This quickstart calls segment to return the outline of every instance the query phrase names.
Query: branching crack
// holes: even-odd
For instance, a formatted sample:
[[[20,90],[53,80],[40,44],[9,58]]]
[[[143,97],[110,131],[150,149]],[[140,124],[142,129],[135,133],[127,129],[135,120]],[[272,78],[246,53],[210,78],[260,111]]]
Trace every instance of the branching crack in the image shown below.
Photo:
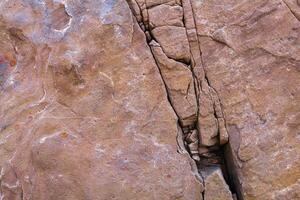
[[[199,37],[205,37],[209,38],[214,41],[223,45],[224,45],[229,48],[233,50],[234,51],[236,50],[227,43],[227,42],[219,40],[212,36],[208,35],[206,35],[198,34]]]
[[[159,72],[163,82],[167,96],[168,101],[177,117],[178,121],[178,125],[181,132],[185,134],[185,137],[180,137],[184,140],[188,139],[189,140],[190,140],[188,145],[186,144],[188,146],[186,150],[190,153],[192,158],[198,160],[198,139],[191,139],[195,137],[195,133],[191,130],[195,129],[195,126],[196,122],[194,122],[186,127],[184,127],[180,121],[184,119],[181,119],[177,111],[172,102],[171,96],[165,79],[159,66],[159,62],[155,56],[155,53],[154,53],[152,48],[150,46],[150,51],[152,55]],[[145,33],[148,43],[155,38],[153,36],[151,32],[150,30],[149,32],[149,24],[147,24],[148,21],[143,14],[143,13],[147,13],[145,14],[148,15],[148,11],[146,7],[144,11],[140,4],[139,6],[140,12],[142,15],[142,22],[139,23],[140,27]],[[127,2],[131,10],[134,9],[130,6],[130,2],[128,2],[132,0],[127,0]],[[188,91],[190,88],[190,82],[187,89]],[[202,182],[202,178],[199,178],[200,182]],[[185,66],[187,64],[185,63],[181,63]],[[172,59],[176,62],[180,62],[179,61]],[[186,143],[183,140],[182,144]],[[196,147],[197,152],[196,154],[195,148]],[[188,92],[187,90],[187,96],[188,94],[189,90]],[[191,148],[192,146],[193,150],[189,148]],[[150,35],[150,39],[148,38]]]
[[[159,72],[166,91],[167,99],[177,117],[178,121],[177,125],[179,131],[177,138],[178,151],[182,152],[188,152],[193,159],[191,163],[192,168],[196,170],[195,175],[205,188],[205,181],[204,177],[201,170],[206,170],[205,166],[201,166],[203,163],[208,162],[208,164],[213,166],[215,165],[214,160],[222,159],[218,165],[225,164],[222,148],[220,146],[228,142],[228,138],[226,124],[221,101],[216,89],[211,84],[205,68],[199,37],[196,24],[195,15],[192,4],[189,0],[182,0],[181,5],[183,8],[183,23],[186,30],[186,34],[188,38],[191,60],[189,64],[167,57],[167,58],[185,65],[190,65],[189,69],[192,75],[193,83],[189,82],[186,89],[186,96],[182,98],[187,100],[187,97],[193,84],[195,92],[196,104],[197,111],[195,119],[186,124],[182,123],[180,116],[173,103],[171,94],[172,88],[168,88],[168,84],[160,66],[160,61],[155,52],[155,47],[159,46],[159,42],[155,40],[150,29],[149,22],[149,18],[147,6],[145,0],[143,3],[133,0],[126,0],[136,19],[139,23],[140,27],[144,32],[152,55]],[[200,130],[198,120],[200,113],[200,106],[205,106],[200,103],[200,94],[208,95],[208,99],[211,101],[213,113],[210,113],[217,122],[216,128],[218,132],[216,136],[212,135],[212,140],[216,140],[219,136],[219,143],[208,148],[208,159],[205,161],[200,160],[199,154],[200,142],[199,138]],[[212,36],[204,36],[210,38],[215,41],[224,45],[233,50],[235,50],[224,41],[220,41]],[[186,12],[191,12],[192,24],[186,24],[185,13]],[[134,11],[131,5],[133,1],[138,5],[139,11]],[[202,199],[205,200],[205,189],[202,192]],[[188,3],[190,8],[186,11],[185,7]],[[224,137],[224,130],[226,137],[221,138],[221,131]],[[196,72],[195,70],[200,70],[200,72]],[[161,47],[163,53],[166,54]],[[213,163],[209,163],[211,159]],[[233,195],[235,191],[231,191]],[[190,15],[188,15],[188,16],[190,20]],[[232,189],[235,186],[231,186]]]
[[[178,119],[180,119],[178,113],[177,114],[175,107],[174,109],[174,105],[171,102],[169,91],[168,87],[167,86],[166,82],[162,75],[161,69],[157,66],[159,66],[159,64],[157,60],[154,55],[152,48],[149,46],[151,54],[152,54],[153,58],[158,69],[159,70],[160,76],[161,77],[165,87],[165,89],[167,96],[168,101],[172,108]],[[129,6],[131,10],[132,8],[130,7],[130,3]],[[141,9],[140,5],[139,8]],[[141,29],[143,30],[142,27]],[[127,1],[128,3],[128,0]],[[141,11],[142,13],[142,10]]]

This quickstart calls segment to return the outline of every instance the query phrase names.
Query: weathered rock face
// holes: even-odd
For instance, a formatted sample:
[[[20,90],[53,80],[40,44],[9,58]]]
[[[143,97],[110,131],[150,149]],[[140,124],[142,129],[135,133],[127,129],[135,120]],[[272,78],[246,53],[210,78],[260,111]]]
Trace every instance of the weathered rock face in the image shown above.
[[[126,1],[60,1],[20,1],[1,1],[1,22],[0,26],[1,36],[0,50],[1,62],[1,146],[0,150],[1,182],[1,199],[7,200],[22,199],[59,200],[82,199],[201,199],[201,186],[192,172],[187,154],[181,155],[176,152],[177,118],[167,100],[165,89],[152,55],[142,32],[133,17]]]
[[[201,1],[193,0],[193,6],[202,53],[203,63],[210,84],[216,91],[221,101],[230,139],[230,147],[227,151],[232,151],[235,169],[236,187],[240,188],[242,197],[247,200],[257,199],[261,200],[278,199],[298,199],[296,192],[300,177],[300,117],[300,72],[300,22],[295,13],[299,12],[300,8],[296,1],[251,1],[246,2],[232,1]],[[282,195],[284,191],[289,191],[290,197]]]
[[[212,168],[207,169],[203,174],[205,177],[205,190],[204,199],[209,200],[233,200],[233,198],[228,186],[227,185],[223,177],[223,175],[220,169],[216,169],[212,167]]]
[[[295,200],[300,198],[300,21],[300,2],[296,0],[213,1],[187,0],[91,0],[86,1],[56,0],[13,0],[0,2],[0,163],[1,170],[0,183],[0,198],[4,200],[40,200],[149,199],[228,200]]]

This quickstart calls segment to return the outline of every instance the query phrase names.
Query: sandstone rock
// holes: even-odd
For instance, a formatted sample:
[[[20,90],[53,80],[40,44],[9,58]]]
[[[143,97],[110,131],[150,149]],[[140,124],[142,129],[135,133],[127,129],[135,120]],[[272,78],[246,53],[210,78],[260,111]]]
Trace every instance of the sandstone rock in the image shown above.
[[[167,5],[174,5],[178,4],[176,5],[180,4],[180,0],[142,0],[146,2],[147,8],[149,8],[164,4]]]
[[[190,1],[191,0],[183,0],[182,2],[182,6],[184,13],[184,24],[187,31],[192,31],[190,30],[196,31],[196,25],[194,19],[195,17],[193,11],[192,5]],[[199,43],[198,42],[198,40],[190,40],[190,37],[189,39],[191,44],[191,41]],[[197,44],[197,48],[199,49],[199,47]],[[194,55],[195,57],[195,54]]]
[[[188,0],[93,0],[86,1],[52,0],[41,1],[16,0],[0,2],[0,199],[7,200],[21,199],[32,200],[140,199],[243,200],[299,200],[300,160],[299,136],[300,106],[300,79],[299,0],[210,1]],[[225,178],[235,194],[230,191]],[[227,171],[223,177],[221,170]]]
[[[298,0],[283,0],[283,1],[286,5],[289,10],[290,10],[291,14],[293,14],[300,22],[300,1]]]
[[[161,26],[178,26],[183,27],[183,11],[181,7],[179,6],[170,6],[162,4],[162,5],[157,6],[152,8],[148,10],[149,15],[149,19],[150,27],[153,28]]]
[[[200,144],[203,146],[212,146],[217,144],[218,142],[218,122],[214,115],[214,111],[213,102],[211,98],[210,97],[209,93],[205,93],[202,90],[199,94],[199,108],[198,121],[198,125],[200,133],[199,138],[200,136]]]
[[[185,28],[181,27],[169,26],[164,26],[162,27],[158,27],[152,30],[152,33],[155,39],[161,46],[165,54],[170,58],[180,61],[184,61],[185,63],[189,63],[190,61],[190,50]]]
[[[274,195],[296,183],[300,178],[300,168],[299,129],[300,75],[299,71],[300,49],[299,37],[300,23],[283,1],[253,1],[249,2],[221,1],[200,1],[192,0],[202,53],[203,62],[208,80],[218,94],[221,101],[229,136],[229,142],[232,149],[233,156],[227,158],[233,160],[235,168],[228,171],[234,171],[236,188],[240,191],[239,197],[248,200],[258,199],[263,200],[275,199]],[[217,30],[219,39],[214,39]],[[295,195],[291,195],[291,199],[297,199]]]
[[[200,132],[200,142],[201,146],[210,146],[217,145],[218,143],[218,122],[216,118],[215,119],[213,115],[209,115],[205,117],[198,117],[198,124]]]
[[[283,190],[278,191],[272,195],[272,199],[279,200],[283,200],[296,199],[300,199],[300,181],[299,179],[296,183],[291,185],[287,187],[282,189]]]
[[[227,130],[225,123],[225,120],[223,118],[219,118],[217,119],[218,121],[219,137],[219,141],[220,145],[223,145],[227,143],[229,139],[229,138]]]
[[[195,176],[197,172],[191,170],[189,156],[176,153],[177,118],[168,102],[163,83],[144,36],[125,1],[27,1],[18,0],[14,1],[1,1],[0,6],[0,70],[1,80],[0,135],[1,199],[6,200],[18,199],[37,200],[57,199],[62,200],[113,199],[201,199],[202,188]]]
[[[204,199],[207,200],[233,200],[232,195],[227,184],[224,179],[220,168],[216,167],[210,167],[208,170],[207,168],[204,174],[205,178],[204,180],[205,184],[205,188]]]
[[[142,20],[142,15],[141,10],[138,3],[137,4],[136,0],[127,0],[127,2],[128,4],[131,9],[132,13],[135,17],[138,22],[141,23],[143,19]]]
[[[196,121],[197,111],[198,110],[195,92],[193,79],[192,74],[188,67],[181,63],[168,58],[163,52],[161,47],[156,43],[152,42],[151,46],[154,55],[158,63],[161,73],[163,79],[166,85],[170,98],[170,100],[175,110],[178,115],[182,125],[185,126],[192,125]]]
[[[191,131],[187,134],[187,136],[185,140],[187,142],[188,148],[190,152],[193,159],[197,161],[200,161],[199,153],[198,149],[199,145],[198,133],[196,129],[195,129]]]

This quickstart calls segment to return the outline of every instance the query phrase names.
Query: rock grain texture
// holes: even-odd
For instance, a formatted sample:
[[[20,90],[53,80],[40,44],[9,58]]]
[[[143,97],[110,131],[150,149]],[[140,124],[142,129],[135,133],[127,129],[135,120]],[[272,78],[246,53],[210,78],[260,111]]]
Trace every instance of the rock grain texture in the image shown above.
[[[168,101],[163,83],[153,57],[147,44],[144,34],[134,19],[126,1],[43,1],[18,0],[0,2],[1,16],[0,20],[1,92],[0,98],[1,106],[0,114],[1,132],[0,154],[1,178],[1,200],[58,200],[159,199],[201,199],[201,185],[191,168],[188,153],[177,154],[177,118]]]
[[[204,173],[203,173],[205,177],[205,190],[204,199],[209,200],[233,200],[233,198],[228,186],[225,181],[223,177],[223,175],[220,169],[214,169],[213,167],[205,171]]]
[[[202,1],[192,0],[192,4],[202,53],[203,63],[209,82],[217,93],[221,101],[230,141],[227,147],[228,163],[228,170],[235,179],[235,186],[240,193],[239,197],[247,200],[300,199],[298,190],[300,177],[300,69],[300,23],[297,14],[300,10],[299,1],[282,1],[278,0],[266,1],[262,0],[254,1]],[[285,193],[282,191],[290,191],[283,195],[278,195]]]
[[[142,200],[296,200],[300,198],[300,0],[259,0],[247,1],[225,0],[19,0],[2,0],[0,6],[0,200],[7,200]]]

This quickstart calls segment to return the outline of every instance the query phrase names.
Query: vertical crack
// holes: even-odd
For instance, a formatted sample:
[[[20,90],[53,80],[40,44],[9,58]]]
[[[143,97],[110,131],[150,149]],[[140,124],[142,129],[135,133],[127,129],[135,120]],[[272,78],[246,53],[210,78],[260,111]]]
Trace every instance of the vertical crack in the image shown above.
[[[213,113],[214,117],[218,122],[217,129],[218,127],[219,142],[221,146],[219,152],[222,160],[223,170],[224,175],[228,185],[229,185],[233,198],[237,197],[235,193],[236,193],[238,189],[229,176],[229,167],[226,159],[224,147],[223,145],[227,143],[229,139],[227,130],[226,123],[223,111],[223,107],[219,95],[216,90],[211,84],[206,70],[204,61],[200,42],[198,36],[199,30],[198,32],[197,28],[194,9],[192,4],[190,0],[183,0],[183,7],[185,15],[192,18],[192,21],[187,21],[189,24],[188,28],[186,23],[185,25],[186,29],[189,40],[190,46],[193,45],[190,43],[194,42],[198,45],[198,50],[191,51],[192,57],[196,56],[200,65],[202,69],[199,69],[203,72],[200,75],[200,77],[195,75],[194,77],[197,81],[199,85],[198,90],[200,93],[204,88],[202,81],[205,81],[209,88],[209,95],[213,103]],[[201,105],[199,101],[198,106],[199,110],[198,115],[201,108]],[[194,59],[193,65],[192,69],[194,69],[196,63]],[[240,194],[238,199],[243,199]],[[203,200],[205,195],[205,189],[203,195]],[[193,53],[198,53],[198,55],[193,55]],[[199,100],[199,94],[197,94],[198,98]],[[191,13],[185,13],[189,11]],[[194,32],[194,35],[190,35]],[[200,166],[201,169],[204,166]],[[187,18],[184,22],[188,20]],[[200,132],[199,129],[200,134],[204,134]],[[190,31],[190,34],[187,32]],[[205,185],[205,180],[204,183]]]
[[[142,20],[138,23],[140,27],[145,33],[148,44],[150,46],[150,50],[156,64],[158,68],[159,72],[164,84],[167,96],[168,101],[176,115],[178,119],[178,123],[183,132],[185,136],[186,136],[189,132],[192,137],[196,134],[192,134],[192,130],[195,129],[196,121],[191,123],[190,121],[188,125],[182,123],[181,119],[182,120],[186,120],[187,119],[182,119],[180,115],[172,102],[172,98],[170,92],[170,88],[168,88],[168,85],[165,79],[162,71],[160,67],[159,68],[160,64],[156,57],[152,47],[156,46],[158,43],[153,36],[149,25],[149,16],[147,6],[145,1],[143,1],[140,6],[140,4],[134,0],[126,0],[130,7],[132,11],[134,9],[132,5],[138,5],[139,11],[133,11],[133,14],[138,13],[143,16],[139,17],[135,15],[136,19],[140,18]],[[163,52],[168,58],[176,62],[181,63],[185,66],[188,63],[181,62],[168,57],[165,52]],[[189,145],[191,145],[195,148],[197,141],[189,141]],[[190,148],[186,149],[191,153]],[[196,155],[192,155],[193,158]],[[194,87],[196,85],[193,83]],[[160,49],[163,51],[163,48]],[[187,138],[185,137],[184,141]],[[188,91],[187,94],[189,94]],[[156,42],[151,42],[154,41]],[[194,78],[193,81],[194,82]]]
[[[196,118],[186,124],[182,123],[181,115],[178,113],[177,108],[172,101],[172,96],[170,93],[170,89],[160,66],[160,58],[157,57],[155,48],[160,46],[153,36],[149,24],[149,16],[146,1],[140,2],[133,0],[126,0],[142,31],[144,31],[150,51],[152,55],[159,72],[165,88],[167,99],[178,119],[177,124],[178,128],[177,143],[180,150],[190,153],[190,157],[194,159],[191,163],[192,168],[198,172],[194,174],[203,185],[204,189],[201,194],[203,200],[205,199],[205,180],[207,173],[212,167],[216,166],[222,170],[226,181],[230,188],[231,195],[235,196],[236,188],[228,176],[229,176],[227,163],[224,154],[224,146],[222,146],[228,142],[228,136],[225,119],[223,111],[223,107],[219,96],[216,90],[210,82],[204,64],[196,23],[195,15],[192,4],[189,0],[181,0],[180,3],[183,9],[183,16],[182,20],[186,32],[190,53],[190,57],[189,70],[190,70],[193,82],[196,104]],[[208,114],[213,116],[215,123],[215,128],[217,132],[217,136],[212,136],[211,141],[219,141],[215,144],[211,146],[203,146],[208,150],[202,154],[200,153],[201,143],[199,136],[206,133],[201,133],[199,119],[201,106],[211,106],[212,112]],[[204,95],[211,103],[202,105],[200,102],[201,95]],[[186,63],[173,59],[172,60],[186,65]],[[186,92],[187,94],[191,86],[191,81]],[[203,172],[206,174],[205,176],[201,173]],[[167,54],[162,51],[165,55]]]
[[[225,172],[225,179],[230,189],[233,196],[236,200],[243,200],[240,189],[239,188],[235,183],[233,180],[238,178],[236,177],[230,177],[234,174],[229,172],[229,165],[226,159],[229,156],[224,154],[228,153],[226,154],[230,154],[233,152],[225,151],[225,147],[224,146],[220,148],[222,149],[221,150],[224,164],[224,168],[223,172]],[[223,121],[224,119],[224,125],[227,133],[228,135],[228,131],[226,126],[226,122],[223,111],[223,107],[219,96],[216,90],[212,85],[207,75],[207,71],[205,66],[204,64],[200,41],[199,43],[200,53],[201,63],[203,67],[204,75],[204,77],[208,85],[212,91],[216,94],[217,100],[220,104],[220,109],[222,116]],[[218,118],[217,112],[215,106],[214,107],[214,112],[215,118],[219,119]],[[219,135],[220,133],[220,126],[219,128]],[[229,140],[229,137],[226,139]]]
[[[291,7],[286,1],[287,0],[282,0],[282,1],[287,7],[292,15],[300,22],[300,17]],[[300,4],[296,3],[298,4],[299,7],[300,5]]]
[[[195,160],[198,160],[197,156],[195,159],[195,155],[196,151],[192,152],[191,149],[185,147],[192,145],[197,145],[197,149],[198,149],[198,144],[194,140],[189,142],[189,144],[186,144],[186,140],[191,140],[192,136],[195,136],[192,131],[193,130],[195,126],[196,121],[192,125],[185,127],[180,121],[180,117],[177,111],[172,102],[170,93],[165,79],[159,66],[159,63],[153,51],[153,47],[152,49],[150,44],[152,40],[155,41],[149,29],[149,25],[145,23],[149,20],[145,20],[145,15],[144,17],[143,13],[148,13],[147,8],[143,8],[147,11],[143,11],[143,10],[142,6],[138,4],[135,0],[127,0],[127,2],[131,10],[135,8],[132,7],[133,4],[137,4],[139,9],[139,12],[142,17],[141,16],[141,21],[138,21],[138,17],[134,14],[137,13],[132,11],[132,12],[139,24],[140,28],[144,31],[150,51],[153,57],[155,63],[157,67],[164,85],[167,96],[167,99],[169,103],[177,117],[178,120],[177,123],[178,130],[177,143],[179,150],[181,150],[181,153],[186,152],[189,154],[191,159],[190,162],[192,169],[193,172],[195,176],[201,185],[203,186],[203,177],[199,172],[197,164],[196,165]],[[177,63],[179,61],[173,60]],[[144,5],[146,5],[146,2],[144,2]],[[197,150],[197,155],[198,155],[198,151]],[[190,83],[189,86],[190,88]]]

